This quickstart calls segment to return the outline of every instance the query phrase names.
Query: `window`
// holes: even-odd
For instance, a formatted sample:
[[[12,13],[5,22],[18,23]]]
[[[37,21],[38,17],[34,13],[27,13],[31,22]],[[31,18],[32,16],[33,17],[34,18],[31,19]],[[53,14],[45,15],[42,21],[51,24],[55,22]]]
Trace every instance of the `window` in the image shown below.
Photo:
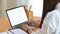
[[[32,5],[31,10],[32,12],[33,10],[33,15],[35,16],[42,17],[43,5],[43,0],[28,0],[28,4],[27,4],[29,8],[31,4]]]

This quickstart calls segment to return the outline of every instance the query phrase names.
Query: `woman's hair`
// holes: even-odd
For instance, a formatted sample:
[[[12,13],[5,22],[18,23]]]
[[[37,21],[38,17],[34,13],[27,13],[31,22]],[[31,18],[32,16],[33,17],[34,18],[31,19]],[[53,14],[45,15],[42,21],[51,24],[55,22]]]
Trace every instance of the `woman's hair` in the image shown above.
[[[40,26],[41,27],[43,23],[43,21],[47,13],[53,10],[54,10],[55,7],[58,2],[60,2],[60,0],[44,0],[43,12],[42,18]]]

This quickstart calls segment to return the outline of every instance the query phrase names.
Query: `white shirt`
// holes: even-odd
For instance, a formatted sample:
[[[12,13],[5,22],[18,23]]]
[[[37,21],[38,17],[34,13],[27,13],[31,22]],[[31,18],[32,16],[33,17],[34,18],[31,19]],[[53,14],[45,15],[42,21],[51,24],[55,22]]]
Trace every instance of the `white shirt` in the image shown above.
[[[47,34],[60,34],[60,10],[54,10],[50,12],[46,15],[46,16],[43,22],[42,31],[43,33],[43,31]]]
[[[39,34],[60,34],[60,10],[54,10],[50,12],[46,15],[46,16],[43,22],[42,27],[38,32],[35,32],[31,34],[36,34],[34,33]]]

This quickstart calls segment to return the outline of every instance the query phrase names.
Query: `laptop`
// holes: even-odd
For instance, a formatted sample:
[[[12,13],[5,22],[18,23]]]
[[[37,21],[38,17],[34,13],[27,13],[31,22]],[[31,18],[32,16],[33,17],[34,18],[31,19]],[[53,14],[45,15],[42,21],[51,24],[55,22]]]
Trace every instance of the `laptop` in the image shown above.
[[[13,8],[6,10],[6,13],[8,17],[10,24],[12,28],[20,28],[22,24],[28,24],[28,18],[26,13],[24,9],[24,6],[22,4],[21,6]],[[32,29],[36,28],[37,27],[31,26],[29,27]]]
[[[7,10],[6,9],[6,13],[8,17],[10,24],[12,28],[19,28],[21,24],[26,23],[27,23],[28,19],[26,13],[24,9],[24,6],[22,4],[21,6],[12,8]]]

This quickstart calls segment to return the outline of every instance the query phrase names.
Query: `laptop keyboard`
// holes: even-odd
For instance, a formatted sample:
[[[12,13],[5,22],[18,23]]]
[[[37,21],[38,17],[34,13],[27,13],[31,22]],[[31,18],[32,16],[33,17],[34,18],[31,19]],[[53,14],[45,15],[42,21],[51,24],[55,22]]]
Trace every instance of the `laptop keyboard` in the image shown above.
[[[12,27],[15,28],[21,28],[21,25],[26,24],[28,24],[28,21],[25,21],[25,22],[18,24]]]

